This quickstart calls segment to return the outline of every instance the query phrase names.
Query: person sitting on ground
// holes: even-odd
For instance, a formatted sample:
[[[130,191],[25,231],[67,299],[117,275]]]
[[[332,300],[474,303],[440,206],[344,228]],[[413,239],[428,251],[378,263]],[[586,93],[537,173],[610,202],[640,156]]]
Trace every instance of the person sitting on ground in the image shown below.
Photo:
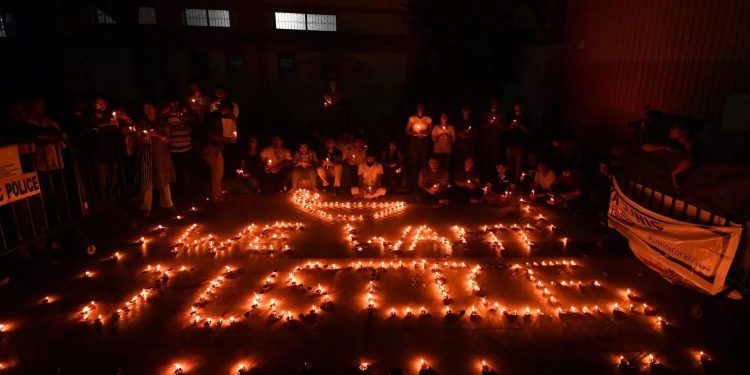
[[[450,187],[448,171],[440,168],[440,163],[437,157],[433,156],[429,158],[428,165],[419,172],[418,183],[419,188],[418,193],[419,200],[424,203],[445,205],[449,204],[448,198],[448,194]]]
[[[377,198],[386,194],[386,188],[381,186],[381,182],[384,171],[382,165],[376,161],[375,157],[372,153],[368,153],[364,163],[359,164],[358,171],[358,184],[350,189],[353,196],[366,199],[370,199]]]
[[[552,189],[555,195],[546,202],[552,205],[561,204],[565,206],[570,206],[579,201],[582,195],[582,177],[580,172],[572,165],[564,165],[561,174],[556,180]]]
[[[483,194],[482,186],[478,172],[474,165],[474,159],[471,157],[467,157],[463,162],[462,167],[458,168],[454,175],[454,182],[453,195],[455,202],[464,203],[468,202],[474,204],[478,203]]]
[[[673,186],[677,189],[679,184],[679,180],[683,174],[695,166],[702,158],[703,154],[702,149],[695,140],[695,128],[685,119],[678,118],[672,122],[669,131],[670,142],[664,145],[654,144],[643,144],[642,149],[648,152],[663,151],[667,151],[681,154],[680,159],[670,173]]]
[[[535,200],[544,197],[552,191],[552,188],[557,178],[555,172],[548,167],[546,162],[539,161],[537,168],[531,190],[530,199]]]
[[[362,138],[356,138],[352,144],[348,145],[344,151],[343,149],[343,178],[347,186],[351,186],[355,184],[356,177],[358,172],[358,167],[360,163],[364,162],[366,155],[366,141]]]
[[[251,192],[256,193],[260,192],[259,177],[263,171],[263,160],[261,159],[258,140],[255,136],[251,136],[248,141],[247,148],[244,157],[240,161],[239,169],[237,170],[237,174],[247,182]]]
[[[336,148],[335,140],[329,137],[325,142],[325,149],[321,157],[321,161],[320,166],[317,167],[317,173],[324,188],[328,188],[330,185],[329,178],[333,178],[333,182],[334,190],[338,190],[341,186],[341,180],[343,167],[342,164],[342,159],[343,159],[341,150]]]
[[[301,143],[298,148],[293,157],[292,163],[293,167],[292,174],[292,189],[295,190],[301,187],[303,183],[306,183],[311,190],[316,190],[316,168],[318,164],[317,154],[314,151],[310,150],[309,145],[305,143]]]
[[[509,201],[510,195],[515,187],[511,180],[512,178],[507,172],[507,168],[502,164],[498,164],[496,167],[496,174],[489,184],[488,182],[485,190],[486,192],[483,198],[484,202],[488,204],[500,206],[505,204]]]
[[[383,181],[384,186],[390,191],[394,192],[399,190],[403,186],[404,168],[404,156],[402,151],[398,147],[395,141],[390,141],[387,145],[386,149],[382,150],[380,158],[384,170]]]
[[[261,151],[260,156],[265,164],[263,172],[261,176],[261,187],[264,192],[278,192],[286,189],[288,184],[288,172],[292,165],[292,156],[290,150],[283,146],[283,139],[279,136],[272,138],[272,144]]]

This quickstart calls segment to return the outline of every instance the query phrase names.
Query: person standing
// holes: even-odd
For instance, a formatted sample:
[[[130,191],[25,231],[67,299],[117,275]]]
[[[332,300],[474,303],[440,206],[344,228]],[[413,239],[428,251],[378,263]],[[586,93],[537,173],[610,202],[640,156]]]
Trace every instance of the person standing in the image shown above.
[[[524,110],[522,101],[515,101],[513,109],[513,113],[509,118],[503,130],[506,144],[506,162],[511,169],[514,177],[514,181],[518,180],[522,172],[523,163],[525,158],[526,149],[528,146],[530,135],[530,120],[528,115]]]
[[[136,181],[139,188],[139,207],[145,218],[151,214],[154,188],[158,191],[160,207],[171,211],[175,210],[171,196],[170,183],[174,181],[174,169],[167,144],[168,138],[162,134],[164,124],[159,118],[156,107],[150,103],[144,103],[142,107],[144,117],[137,122],[134,134],[137,140],[135,153]]]
[[[163,133],[167,138],[167,143],[171,157],[174,166],[178,189],[181,196],[185,201],[194,197],[193,183],[195,183],[194,179],[195,161],[193,146],[192,130],[184,111],[180,108],[180,104],[178,100],[170,100],[162,110],[161,115],[163,122]]]
[[[453,143],[455,140],[455,131],[453,125],[448,124],[448,117],[447,113],[443,112],[440,117],[440,124],[433,127],[431,135],[433,142],[433,153],[439,158],[443,169],[450,170],[450,161],[453,147]]]
[[[410,186],[416,190],[418,183],[417,178],[420,169],[426,166],[427,161],[429,154],[429,137],[432,131],[432,119],[424,113],[425,108],[424,104],[419,103],[416,108],[416,114],[410,116],[407,122],[405,132],[409,139],[409,147],[407,160],[409,164],[409,172]]]
[[[222,182],[224,171],[224,157],[222,151],[224,144],[231,144],[236,143],[237,138],[236,133],[230,135],[226,135],[225,128],[234,126],[232,125],[226,126],[226,122],[233,123],[235,119],[233,111],[234,105],[230,100],[223,100],[219,105],[218,109],[207,116],[206,137],[205,146],[202,151],[203,158],[209,167],[210,173],[210,194],[211,200],[215,203],[222,202]]]
[[[500,148],[500,131],[503,123],[504,115],[501,111],[500,104],[500,99],[494,97],[490,102],[489,110],[482,114],[480,121],[480,128],[479,132],[480,142],[480,159],[481,175],[486,179],[491,175],[495,165],[498,161]]]
[[[455,127],[457,140],[456,138],[454,157],[455,161],[460,163],[468,157],[475,157],[475,145],[478,132],[478,127],[471,115],[471,108],[467,105],[463,105],[461,112],[461,117]]]

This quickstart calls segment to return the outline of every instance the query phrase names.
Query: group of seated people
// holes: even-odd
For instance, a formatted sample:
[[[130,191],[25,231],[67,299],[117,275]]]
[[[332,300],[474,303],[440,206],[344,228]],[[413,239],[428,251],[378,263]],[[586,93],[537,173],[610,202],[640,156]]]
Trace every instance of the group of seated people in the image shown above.
[[[246,155],[236,173],[247,180],[252,190],[256,192],[275,192],[300,189],[326,190],[339,195],[345,190],[356,198],[375,199],[394,191],[404,191],[403,176],[404,157],[395,142],[388,142],[385,148],[378,154],[368,149],[366,142],[363,138],[337,140],[330,138],[324,142],[323,151],[319,154],[307,143],[302,142],[294,152],[284,146],[284,141],[279,137],[272,137],[270,146],[260,149],[257,137],[251,137]],[[503,164],[498,164],[492,178],[482,179],[473,157],[466,157],[451,174],[436,155],[430,156],[427,163],[418,173],[416,195],[421,203],[444,205],[451,203],[483,203],[500,206],[515,202],[523,196],[533,200],[539,200],[551,205],[566,204],[576,201],[581,197],[581,175],[576,167],[565,165],[556,172],[546,162],[537,160],[535,153],[530,153],[526,171],[522,171],[519,178]]]

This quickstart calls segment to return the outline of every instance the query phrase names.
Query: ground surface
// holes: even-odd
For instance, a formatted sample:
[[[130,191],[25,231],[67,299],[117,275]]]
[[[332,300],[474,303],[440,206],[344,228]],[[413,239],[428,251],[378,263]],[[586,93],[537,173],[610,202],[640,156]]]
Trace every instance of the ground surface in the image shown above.
[[[363,222],[352,223],[351,236],[363,244],[359,252],[348,239],[344,222],[328,223],[290,203],[290,195],[266,196],[236,196],[218,211],[201,208],[163,222],[163,230],[151,226],[136,233],[99,233],[101,245],[97,254],[84,260],[50,262],[32,270],[27,282],[0,288],[0,325],[0,360],[7,368],[0,373],[127,374],[173,374],[176,362],[189,374],[235,374],[240,363],[258,374],[298,373],[305,362],[319,374],[354,374],[360,362],[368,361],[370,374],[386,374],[392,368],[401,367],[406,374],[416,374],[422,358],[439,374],[481,374],[481,359],[499,374],[593,373],[743,373],[747,366],[735,359],[730,311],[711,311],[698,321],[689,316],[689,306],[706,298],[667,283],[638,262],[619,240],[596,244],[603,230],[584,218],[540,208],[423,207],[410,203],[403,212],[376,221],[369,217],[373,210],[322,210],[366,216]],[[494,234],[506,250],[493,249],[488,241]],[[703,350],[711,356],[711,362],[701,365],[697,352]],[[445,237],[446,243],[424,239],[411,246],[417,237]],[[366,244],[374,235],[383,237],[387,244]],[[630,364],[628,369],[617,368],[621,354]],[[466,245],[462,243],[454,224],[465,230]],[[285,224],[273,225],[278,221],[303,224],[302,230]],[[182,235],[184,244],[199,241],[197,246],[175,246]],[[442,283],[449,299],[444,302],[438,283]],[[411,226],[400,246],[396,244],[407,226]],[[649,367],[649,354],[662,364]],[[660,325],[656,317],[661,317],[670,324]],[[524,233],[535,246],[526,246]],[[235,236],[231,244],[220,243]],[[257,225],[238,237],[251,224]],[[145,244],[135,243],[143,235]],[[613,312],[615,302],[622,311]]]

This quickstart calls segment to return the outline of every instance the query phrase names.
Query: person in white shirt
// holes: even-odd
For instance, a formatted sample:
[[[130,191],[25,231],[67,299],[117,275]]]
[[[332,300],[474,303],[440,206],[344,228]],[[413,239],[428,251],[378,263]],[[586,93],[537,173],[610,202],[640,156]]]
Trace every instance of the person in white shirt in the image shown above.
[[[262,150],[260,154],[261,159],[265,164],[264,172],[261,176],[261,186],[263,191],[268,192],[278,192],[287,188],[289,183],[289,171],[292,166],[292,155],[289,149],[283,147],[283,140],[279,137],[274,137],[270,146]]]
[[[377,162],[375,156],[372,154],[367,154],[365,162],[360,164],[358,168],[358,186],[352,186],[351,191],[353,196],[366,199],[373,199],[382,196],[386,194],[386,188],[381,186],[382,176],[384,172],[381,164]]]
[[[210,112],[216,111],[219,107],[220,102],[223,100],[228,99],[227,91],[224,87],[217,85],[214,89],[214,96],[217,99],[210,104]],[[233,110],[235,122],[239,115],[239,108],[236,101],[232,101],[233,105]]]
[[[410,116],[406,125],[405,132],[409,140],[408,154],[406,158],[408,165],[408,178],[412,189],[416,191],[419,170],[427,165],[427,161],[429,156],[430,136],[432,132],[432,119],[424,113],[425,108],[424,104],[419,103],[417,106],[415,115]]]

